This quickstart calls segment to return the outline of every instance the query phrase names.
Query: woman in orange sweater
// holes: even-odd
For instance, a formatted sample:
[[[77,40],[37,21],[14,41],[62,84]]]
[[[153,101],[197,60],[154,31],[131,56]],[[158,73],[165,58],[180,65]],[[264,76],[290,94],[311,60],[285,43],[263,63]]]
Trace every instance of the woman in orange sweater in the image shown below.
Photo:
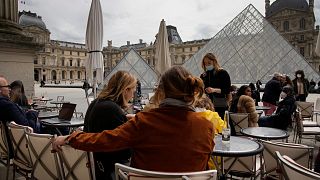
[[[133,150],[131,161],[131,166],[137,168],[148,170],[171,172],[180,172],[201,171],[207,169],[207,164],[214,145],[213,137],[215,132],[212,123],[200,114],[196,112],[192,104],[197,96],[201,97],[204,91],[201,79],[194,77],[181,66],[174,66],[165,72],[161,77],[157,93],[162,93],[166,98],[160,102],[159,108],[152,109],[148,112],[141,112],[124,124],[114,130],[106,130],[100,133],[93,133],[75,132],[68,136],[61,136],[56,138],[53,142],[53,148],[58,151],[61,145],[68,144],[75,148],[87,151],[102,152],[107,152],[116,151],[129,148]]]

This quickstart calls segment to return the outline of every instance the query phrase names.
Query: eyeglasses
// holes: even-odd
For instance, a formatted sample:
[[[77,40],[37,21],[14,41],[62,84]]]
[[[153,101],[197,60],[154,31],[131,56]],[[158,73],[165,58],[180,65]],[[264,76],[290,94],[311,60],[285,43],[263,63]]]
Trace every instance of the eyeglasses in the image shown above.
[[[6,85],[4,86],[0,86],[0,88],[7,87],[7,88],[11,88],[10,85]]]

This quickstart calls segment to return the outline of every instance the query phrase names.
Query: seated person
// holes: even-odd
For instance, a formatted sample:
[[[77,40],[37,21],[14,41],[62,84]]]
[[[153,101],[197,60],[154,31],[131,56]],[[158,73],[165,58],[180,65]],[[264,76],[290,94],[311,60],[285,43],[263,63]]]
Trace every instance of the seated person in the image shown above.
[[[37,114],[39,114],[35,111],[29,111],[25,112],[20,106],[14,103],[10,100],[10,86],[7,81],[3,76],[0,76],[0,111],[1,117],[0,115],[0,120],[5,123],[8,122],[13,121],[17,124],[27,126],[33,128],[34,132],[39,133],[40,131],[40,127],[36,124],[37,118]]]
[[[230,111],[230,112],[237,113],[248,113],[249,115],[249,119],[248,126],[251,127],[258,127],[258,113],[256,112],[255,103],[251,96],[251,89],[248,85],[244,85],[240,87],[236,95],[231,104]]]
[[[28,102],[27,98],[25,94],[24,87],[22,81],[18,80],[16,80],[10,84],[11,89],[10,96],[11,101],[17,104],[21,107],[26,109],[30,109],[30,106]]]
[[[162,74],[159,85],[157,89],[165,98],[161,101],[158,108],[151,109],[149,112],[138,112],[135,117],[113,130],[105,130],[99,133],[93,133],[75,132],[68,136],[60,136],[54,139],[52,144],[54,150],[61,150],[60,146],[68,144],[77,149],[96,152],[99,151],[109,152],[132,148],[133,152],[131,159],[131,166],[137,168],[154,171],[171,172],[182,172],[201,171],[207,169],[207,164],[214,146],[213,135],[214,137],[214,129],[212,123],[198,113],[192,105],[196,98],[201,97],[204,92],[204,85],[201,79],[193,76],[181,66],[173,66]]]
[[[283,100],[279,102],[278,107],[275,114],[269,116],[265,116],[261,117],[260,118],[258,122],[259,126],[264,127],[271,127],[280,129],[287,130],[288,127],[291,126],[292,120],[292,116],[296,109],[295,100],[293,93],[293,88],[289,86],[285,86],[282,91],[280,95],[280,96]]]
[[[204,94],[200,99],[196,100],[194,104],[196,112],[198,112],[208,119],[214,125],[215,133],[215,134],[222,133],[222,129],[225,128],[226,128],[226,124],[224,120],[220,117],[218,113],[214,111],[214,106],[212,102],[207,95]]]

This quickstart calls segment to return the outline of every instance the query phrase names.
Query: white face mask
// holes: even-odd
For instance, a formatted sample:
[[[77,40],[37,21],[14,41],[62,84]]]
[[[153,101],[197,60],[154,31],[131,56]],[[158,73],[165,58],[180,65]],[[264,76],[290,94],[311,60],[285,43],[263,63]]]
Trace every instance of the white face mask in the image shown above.
[[[301,74],[297,74],[297,77],[300,78],[301,78]]]
[[[213,65],[208,65],[207,67],[206,65],[206,70],[210,71],[213,70],[214,66],[213,68]]]
[[[283,99],[287,97],[287,95],[285,92],[281,92],[280,96],[282,100]]]

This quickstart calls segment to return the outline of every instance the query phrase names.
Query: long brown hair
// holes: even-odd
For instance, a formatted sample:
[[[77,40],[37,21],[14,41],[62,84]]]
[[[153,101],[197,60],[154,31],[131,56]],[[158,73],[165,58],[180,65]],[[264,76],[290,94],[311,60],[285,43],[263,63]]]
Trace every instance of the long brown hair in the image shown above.
[[[155,94],[160,94],[160,98],[162,93],[164,98],[172,98],[184,101],[188,103],[193,103],[194,102],[196,97],[200,98],[204,92],[204,85],[201,79],[197,77],[192,76],[186,69],[181,66],[174,66],[165,72],[161,77],[159,85]]]
[[[108,83],[103,89],[101,93],[99,94],[98,99],[108,99],[116,103],[123,108],[127,108],[128,104],[128,103],[124,98],[124,93],[126,89],[135,87],[137,82],[136,78],[133,75],[126,71],[118,71],[111,77]]]
[[[212,61],[213,61],[213,65],[215,70],[217,71],[221,69],[221,67],[218,62],[216,56],[212,53],[208,53],[203,57],[202,62],[202,67],[204,71],[206,71],[205,64],[204,65],[204,60],[207,58]]]

